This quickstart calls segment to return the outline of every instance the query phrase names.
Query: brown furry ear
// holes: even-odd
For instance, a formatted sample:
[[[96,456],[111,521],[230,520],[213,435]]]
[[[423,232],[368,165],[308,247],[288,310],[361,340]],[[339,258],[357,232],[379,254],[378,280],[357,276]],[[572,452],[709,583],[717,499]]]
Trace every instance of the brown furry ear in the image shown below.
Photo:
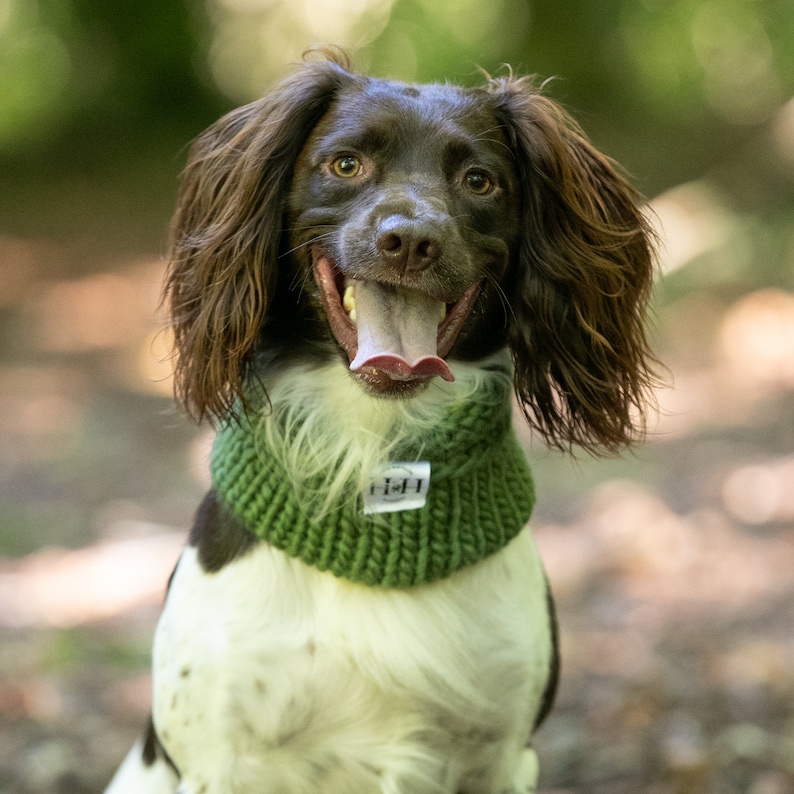
[[[170,257],[163,298],[169,311],[175,340],[175,394],[194,419],[232,414],[237,400],[243,398],[243,382],[252,362],[253,349],[275,288],[285,200],[296,159],[311,131],[341,87],[354,80],[343,57],[327,52],[325,61],[305,63],[261,99],[228,114],[195,140],[184,172],[171,232]]]
[[[507,286],[514,315],[509,341],[515,364],[515,390],[530,424],[555,446],[567,448],[576,443],[594,452],[612,451],[636,438],[644,429],[644,414],[651,387],[656,381],[643,321],[653,277],[653,234],[640,208],[641,198],[617,171],[611,160],[597,151],[566,112],[534,88],[530,78],[491,80],[489,87],[510,138],[517,164],[523,212],[523,232],[514,284]]]

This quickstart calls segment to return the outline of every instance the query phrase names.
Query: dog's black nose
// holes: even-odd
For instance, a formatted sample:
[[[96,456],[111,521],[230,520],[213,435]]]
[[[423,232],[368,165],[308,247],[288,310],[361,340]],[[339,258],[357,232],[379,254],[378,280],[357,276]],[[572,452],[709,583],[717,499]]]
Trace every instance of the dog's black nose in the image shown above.
[[[436,224],[414,220],[401,216],[390,216],[379,224],[376,244],[378,252],[386,261],[404,271],[422,271],[441,258],[443,251],[443,244]]]

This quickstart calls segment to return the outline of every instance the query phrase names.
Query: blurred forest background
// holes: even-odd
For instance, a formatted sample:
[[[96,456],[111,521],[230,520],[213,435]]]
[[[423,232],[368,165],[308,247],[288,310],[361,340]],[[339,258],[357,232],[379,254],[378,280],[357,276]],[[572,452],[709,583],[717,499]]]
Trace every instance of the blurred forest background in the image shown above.
[[[544,794],[783,794],[794,791],[794,15],[790,0],[214,0],[0,0],[0,794],[87,794],[100,791],[139,730],[149,705],[148,652],[165,582],[207,477],[208,429],[194,428],[171,407],[167,349],[157,308],[165,234],[188,141],[223,112],[258,95],[314,42],[336,42],[355,49],[358,66],[378,76],[476,83],[479,67],[498,73],[504,63],[554,79],[548,92],[574,112],[597,145],[624,165],[650,202],[664,238],[654,316],[654,345],[672,373],[647,444],[615,460],[568,460],[526,438],[541,494],[534,523],[559,603],[563,651],[563,681],[557,708],[538,736]]]

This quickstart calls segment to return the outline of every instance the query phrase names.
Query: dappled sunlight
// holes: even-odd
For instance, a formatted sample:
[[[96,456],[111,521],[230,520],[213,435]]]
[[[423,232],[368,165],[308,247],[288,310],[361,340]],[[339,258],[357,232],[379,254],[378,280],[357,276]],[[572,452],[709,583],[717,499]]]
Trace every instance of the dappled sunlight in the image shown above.
[[[79,431],[83,414],[80,406],[76,401],[60,394],[38,395],[26,402],[16,416],[17,424],[16,428],[20,435],[38,437]]]
[[[666,311],[666,334],[671,345],[666,362],[672,369],[672,380],[658,392],[660,415],[651,435],[659,440],[672,440],[706,427],[739,425],[748,422],[763,402],[776,399],[794,390],[794,293],[766,289],[749,293],[728,306],[704,298],[684,299]]]
[[[794,545],[790,534],[765,538],[753,538],[740,531],[728,518],[718,511],[705,508],[680,518],[680,539],[688,553],[675,560],[675,571],[659,569],[652,576],[650,570],[636,571],[628,589],[631,594],[667,611],[668,618],[674,621],[679,614],[678,608],[686,604],[692,617],[697,614],[716,616],[715,610],[727,616],[743,610],[750,615],[765,602],[772,604],[779,598],[791,598],[794,593]],[[658,543],[665,543],[663,535]]]
[[[154,317],[162,276],[162,268],[158,265],[145,265],[116,272],[103,272],[68,281],[44,282],[40,287],[31,307],[35,320],[36,343],[43,350],[57,352],[82,352],[127,346],[137,337],[146,334]]]
[[[780,695],[784,697],[788,694],[779,686],[786,678],[792,663],[792,652],[776,643],[751,637],[739,639],[734,647],[715,658],[709,673],[726,685],[732,687],[753,687],[770,686],[778,690]]]
[[[260,96],[271,81],[283,73],[288,64],[300,61],[303,51],[315,44],[329,44],[358,49],[364,48],[382,33],[389,19],[394,0],[300,0],[296,2],[275,2],[271,0],[210,0],[209,8],[215,23],[210,54],[210,63],[215,81],[229,95],[239,101],[249,101]]]
[[[794,389],[794,294],[780,290],[760,290],[747,295],[731,306],[724,318],[720,334],[720,358],[736,388],[751,391],[765,392]]]
[[[159,603],[164,595],[164,587],[184,543],[184,534],[180,532],[165,532],[163,527],[149,526],[148,532],[160,531],[148,537],[105,543],[75,551],[45,549],[20,560],[0,564],[0,627],[52,626],[67,627],[114,616],[131,609]]]
[[[137,296],[132,288],[130,279],[116,274],[102,273],[76,281],[53,283],[44,286],[42,295],[34,309],[37,322],[38,346],[44,350],[56,352],[80,352],[118,347],[129,343],[130,338],[140,331],[139,322],[143,317],[137,306]]]
[[[13,90],[5,89],[0,117],[0,145],[24,141],[25,123],[41,128],[53,127],[68,114],[68,105],[64,96],[74,75],[74,63],[65,41],[54,30],[35,24],[39,15],[37,5],[16,0],[4,0],[0,5],[0,65],[6,86],[13,86]]]
[[[736,232],[737,218],[727,208],[719,192],[705,180],[677,186],[656,197],[650,204],[650,221],[655,224],[660,241],[659,260],[662,273],[667,274],[674,272],[699,256],[728,244]]]
[[[67,457],[74,448],[75,440],[82,435],[86,411],[85,399],[86,393],[78,374],[66,366],[40,367],[32,366],[0,367],[0,435],[5,441],[0,447],[0,484],[17,466]]]
[[[692,40],[697,60],[704,72],[704,93],[707,101],[715,111],[732,123],[741,124],[753,124],[768,118],[779,105],[783,96],[781,82],[775,70],[773,47],[758,11],[750,4],[734,4],[730,7],[718,2],[704,2],[699,5],[693,21]]]
[[[763,3],[705,0],[696,3],[678,0],[663,3],[627,1],[621,4],[622,23],[620,33],[625,58],[631,62],[641,87],[641,100],[652,103],[657,110],[674,109],[680,113],[693,110],[692,104],[703,105],[729,125],[746,126],[758,124],[771,117],[785,98],[785,68],[776,46],[788,46],[788,40],[774,41],[777,33],[769,22]]]
[[[282,4],[287,8],[296,6],[302,10],[302,17],[306,29],[314,39],[338,44],[342,46],[354,46],[358,47],[368,44],[382,32],[388,21],[394,0],[302,0],[302,2]]]
[[[101,272],[68,281],[41,281],[22,303],[22,310],[29,318],[34,348],[46,353],[63,355],[82,354],[106,354],[101,370],[124,388],[169,397],[172,392],[171,336],[159,318],[158,304],[164,266],[160,261],[119,267],[114,272]]]
[[[33,244],[23,239],[0,235],[0,307],[12,307],[19,303],[28,294],[36,279],[38,270],[37,263],[37,253]]]
[[[534,530],[563,619],[560,635],[564,673],[558,710],[538,737],[539,747],[567,735],[569,718],[600,735],[589,748],[621,747],[621,757],[647,749],[650,736],[657,740],[667,776],[699,780],[712,763],[726,766],[752,756],[770,769],[789,768],[794,738],[789,730],[759,730],[751,715],[770,697],[786,704],[790,699],[794,651],[790,638],[790,606],[794,598],[794,524],[771,535],[751,535],[721,510],[700,505],[685,512],[675,512],[656,490],[628,480],[611,480],[596,488],[570,525],[537,525]],[[771,775],[769,792],[788,793],[788,777]],[[668,789],[673,792],[708,790],[699,785]],[[723,705],[716,710],[709,697]]]
[[[137,352],[137,365],[125,371],[127,375],[126,383],[133,388],[140,389],[141,384],[146,384],[147,391],[171,398],[173,394],[173,335],[170,329],[157,330],[150,328],[149,332],[139,341]]]
[[[730,422],[732,414],[726,403],[723,393],[711,370],[700,370],[691,372],[676,371],[671,385],[658,389],[656,393],[659,409],[654,418],[656,422],[650,427],[649,440],[661,442],[671,442],[695,433],[704,427],[717,422],[721,423]],[[735,421],[740,421],[738,415]]]
[[[480,0],[422,0],[422,4],[427,13],[434,17],[447,28],[450,34],[462,45],[469,45],[473,42],[486,41],[497,33],[509,35],[509,31],[500,30],[505,10],[504,0],[495,0],[485,3]],[[512,20],[512,31],[522,32],[525,28],[529,9],[522,9],[525,18],[521,18],[522,14],[515,14]]]
[[[701,509],[682,516],[675,513],[652,491],[629,481],[606,482],[593,492],[589,506],[571,528],[544,526],[535,530],[551,579],[568,596],[602,571],[615,573],[630,596],[660,606],[667,621],[675,621],[681,605],[708,611],[718,608],[751,607],[756,601],[794,591],[794,544],[788,535],[760,539],[747,537],[726,517],[712,510]]]
[[[582,520],[586,526],[591,526],[606,557],[619,566],[639,575],[675,575],[686,569],[695,557],[692,535],[660,497],[643,487],[630,481],[612,481],[599,486],[592,494],[589,506],[584,512]]]
[[[499,42],[499,52],[510,46],[518,46],[527,33],[531,11],[522,3],[507,3],[501,0],[485,3],[478,0],[422,0],[419,13],[395,20],[391,19],[396,0],[301,0],[295,3],[272,0],[210,0],[209,7],[214,24],[209,63],[215,80],[227,95],[241,102],[258,98],[273,79],[283,74],[288,64],[299,61],[306,48],[318,45],[338,45],[355,52],[357,66],[366,70],[371,59],[369,48],[377,39],[379,56],[375,72],[408,81],[415,80],[421,53],[417,52],[417,27],[413,17],[422,17],[430,22],[426,29],[443,31],[444,44],[479,53],[492,48],[494,40]],[[472,74],[482,62],[477,58],[466,58],[461,67]],[[510,25],[503,23],[509,15]]]
[[[773,522],[794,522],[794,457],[789,456],[737,467],[726,476],[722,485],[722,497],[725,508],[729,514],[737,520],[750,524],[757,525]]]

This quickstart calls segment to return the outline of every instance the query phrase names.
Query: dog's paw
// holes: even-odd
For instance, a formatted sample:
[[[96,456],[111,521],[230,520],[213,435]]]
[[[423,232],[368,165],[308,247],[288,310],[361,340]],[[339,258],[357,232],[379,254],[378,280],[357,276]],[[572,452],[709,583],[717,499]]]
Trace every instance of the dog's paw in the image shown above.
[[[536,753],[533,748],[526,748],[521,754],[518,766],[512,782],[512,788],[505,794],[534,794],[536,790],[539,771],[539,765]]]

